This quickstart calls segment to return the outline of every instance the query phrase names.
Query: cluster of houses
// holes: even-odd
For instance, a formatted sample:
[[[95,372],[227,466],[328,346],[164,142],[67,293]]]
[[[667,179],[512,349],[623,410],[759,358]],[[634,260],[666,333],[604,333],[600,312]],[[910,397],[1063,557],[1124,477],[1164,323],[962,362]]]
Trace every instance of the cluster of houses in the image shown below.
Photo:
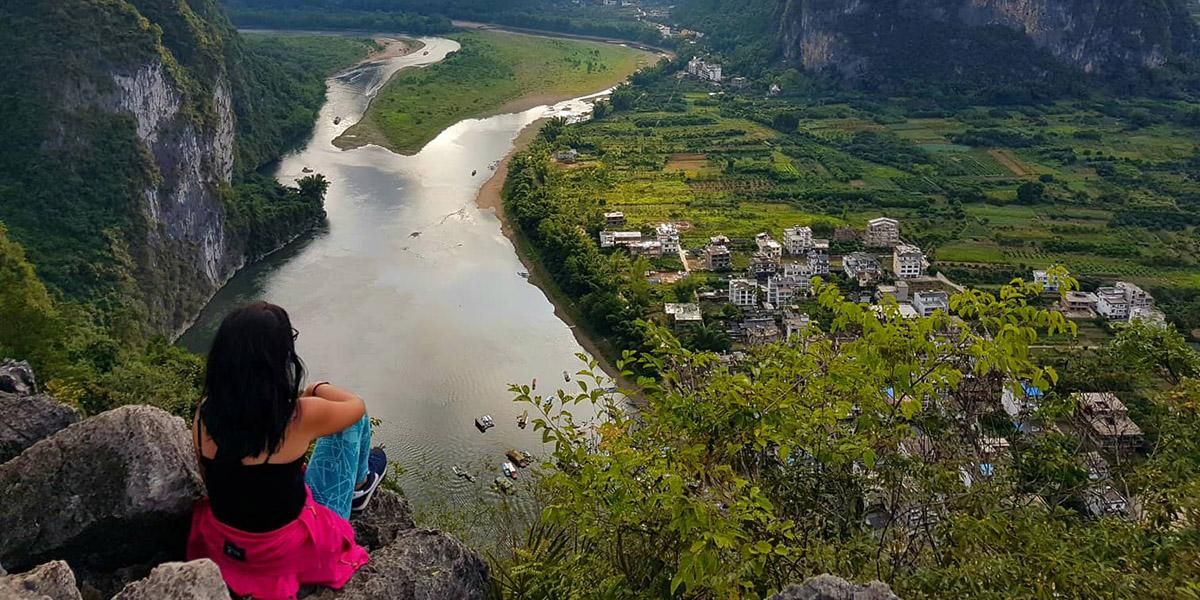
[[[645,256],[653,258],[680,254],[681,246],[679,232],[677,226],[671,223],[662,223],[657,226],[653,236],[643,236],[642,231],[624,231],[607,229],[600,232],[600,248],[625,248],[632,256]],[[619,227],[625,224],[624,213],[616,212],[605,213],[606,224],[611,227]]]
[[[1074,318],[1093,318],[1098,317],[1111,321],[1142,321],[1157,324],[1165,324],[1165,315],[1154,307],[1154,299],[1150,294],[1135,284],[1118,280],[1114,285],[1101,287],[1094,292],[1069,291],[1062,297],[1061,308],[1064,313]],[[1034,271],[1034,282],[1043,283],[1043,290],[1057,292],[1059,288],[1058,282],[1047,276],[1044,271]]]
[[[722,83],[723,78],[722,67],[720,63],[710,62],[698,57],[693,57],[688,63],[685,73],[702,81],[718,84]]]

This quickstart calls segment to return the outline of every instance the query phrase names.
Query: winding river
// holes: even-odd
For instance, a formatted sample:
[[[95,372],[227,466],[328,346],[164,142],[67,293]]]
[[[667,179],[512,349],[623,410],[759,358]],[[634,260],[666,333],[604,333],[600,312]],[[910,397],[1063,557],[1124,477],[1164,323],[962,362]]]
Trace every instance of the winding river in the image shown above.
[[[361,117],[371,97],[398,69],[433,64],[458,48],[456,41],[425,37],[425,49],[406,56],[360,66],[328,81],[328,97],[308,145],[280,162],[276,178],[290,184],[309,168],[331,181],[326,200],[328,223],[321,230],[238,274],[213,299],[180,343],[202,353],[220,319],[232,307],[259,298],[285,306],[299,331],[298,348],[313,378],[328,379],[355,390],[367,400],[371,414],[382,421],[375,438],[405,470],[399,481],[418,509],[448,502],[466,505],[497,495],[490,485],[510,447],[541,452],[540,433],[518,429],[515,419],[524,407],[514,404],[506,385],[536,379],[543,394],[565,385],[563,371],[575,372],[582,366],[574,355],[583,350],[542,292],[523,277],[524,268],[495,215],[476,206],[476,193],[510,149],[520,131],[540,118],[568,107],[575,114],[588,107],[578,100],[518,113],[463,121],[446,130],[414,157],[399,156],[375,145],[342,152],[330,142]],[[493,414],[497,426],[483,435],[473,426],[474,417]],[[454,476],[450,470],[457,463],[478,477],[475,483]]]

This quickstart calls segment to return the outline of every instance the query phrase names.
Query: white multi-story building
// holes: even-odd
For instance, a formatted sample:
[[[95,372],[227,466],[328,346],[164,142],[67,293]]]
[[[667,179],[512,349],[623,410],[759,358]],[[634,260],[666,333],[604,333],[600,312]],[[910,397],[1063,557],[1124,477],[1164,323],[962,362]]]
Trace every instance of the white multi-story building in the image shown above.
[[[788,254],[794,256],[804,256],[813,245],[813,232],[811,227],[805,227],[798,226],[785,229],[784,244]]]
[[[776,259],[782,258],[783,252],[783,248],[781,244],[773,239],[768,233],[761,233],[755,236],[755,242],[759,252],[765,253]]]
[[[949,296],[947,292],[941,291],[926,291],[913,293],[912,305],[916,313],[923,317],[929,317],[935,312],[940,310],[944,313],[949,314],[950,310],[949,305]]]
[[[758,294],[759,286],[755,281],[746,279],[731,279],[729,283],[729,299],[730,303],[743,308],[752,308],[758,306]]]
[[[801,260],[803,261],[785,263],[783,269],[783,274],[787,276],[794,276],[803,277],[807,279],[812,279],[815,275],[814,270],[807,260]]]
[[[687,66],[687,73],[705,81],[709,81],[715,83],[721,83],[723,77],[722,66],[718,63],[710,63],[697,57],[693,57],[689,62]]]
[[[916,279],[923,276],[926,265],[925,256],[919,247],[908,244],[900,244],[893,249],[893,270],[896,277],[902,279]]]
[[[869,254],[861,252],[855,252],[843,257],[843,269],[848,278],[856,280],[860,286],[867,286],[874,282],[881,274],[881,267],[878,260],[873,256]]]
[[[663,244],[656,240],[647,240],[633,243],[627,245],[627,249],[632,256],[645,256],[655,258],[663,256]]]
[[[607,248],[628,246],[642,241],[642,234],[637,231],[600,231],[600,247]]]
[[[751,258],[751,270],[756,276],[771,275],[779,271],[781,264],[781,260],[770,253],[760,251],[753,254]]]
[[[790,304],[794,299],[811,291],[811,279],[795,275],[775,275],[768,278],[767,296],[768,302],[778,307]]]
[[[812,270],[814,275],[819,275],[824,276],[830,274],[830,264],[829,241],[824,239],[815,239],[812,246],[808,252],[808,263]]]
[[[1043,292],[1059,292],[1061,285],[1061,277],[1057,275],[1051,276],[1046,270],[1035,270],[1033,273],[1033,279],[1034,283],[1042,285]]]
[[[867,247],[888,248],[894,247],[900,244],[900,224],[897,220],[885,217],[881,217],[870,220],[867,225],[864,242]]]
[[[1154,306],[1154,300],[1152,296],[1137,285],[1126,282],[1118,282],[1113,286],[1099,288],[1096,293],[1098,299],[1095,310],[1100,315],[1109,320],[1129,320],[1136,310],[1139,317],[1149,315]]]
[[[1068,291],[1061,301],[1061,306],[1065,311],[1076,312],[1082,312],[1095,311],[1099,300],[1096,293],[1075,291]]]
[[[680,250],[680,240],[677,227],[671,223],[662,223],[656,227],[656,234],[657,240],[662,246],[662,254],[678,254]]]
[[[727,236],[723,235],[718,235],[710,237],[710,245],[727,247],[731,244],[731,240]]]

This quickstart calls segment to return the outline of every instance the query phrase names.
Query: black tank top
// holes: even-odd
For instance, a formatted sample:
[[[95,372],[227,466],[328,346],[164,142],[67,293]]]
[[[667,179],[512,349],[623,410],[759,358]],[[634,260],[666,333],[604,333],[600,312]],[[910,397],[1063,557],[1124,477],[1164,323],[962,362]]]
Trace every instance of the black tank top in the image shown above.
[[[296,519],[302,510],[307,498],[302,457],[290,463],[245,465],[239,460],[212,459],[200,456],[205,472],[205,482],[213,513],[219,521],[233,528],[252,533],[263,533],[278,529]]]

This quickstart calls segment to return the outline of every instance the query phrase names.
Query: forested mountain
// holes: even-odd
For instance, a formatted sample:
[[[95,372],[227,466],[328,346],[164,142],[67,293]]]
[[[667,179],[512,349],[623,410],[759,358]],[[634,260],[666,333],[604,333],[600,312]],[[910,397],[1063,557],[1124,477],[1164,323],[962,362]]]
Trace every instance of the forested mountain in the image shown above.
[[[106,321],[119,320],[150,333],[172,333],[186,323],[207,299],[249,257],[273,248],[322,214],[319,190],[289,191],[254,177],[254,171],[307,134],[324,89],[318,74],[315,88],[270,59],[248,53],[214,0],[52,1],[8,4],[0,9],[0,46],[8,64],[0,76],[0,96],[5,106],[0,126],[0,220],[25,248],[43,281],[66,298],[94,306]]]
[[[1198,46],[1197,28],[1186,1],[1116,2],[1097,0],[755,0],[732,2],[723,0],[690,0],[679,5],[674,15],[683,24],[712,34],[714,46],[731,55],[765,38],[759,56],[814,71],[829,71],[865,84],[890,89],[897,82],[941,82],[947,79],[993,87],[1005,85],[1060,89],[1074,85],[1080,74],[1138,89],[1160,84],[1167,76],[1146,77],[1144,73],[1194,58]]]

